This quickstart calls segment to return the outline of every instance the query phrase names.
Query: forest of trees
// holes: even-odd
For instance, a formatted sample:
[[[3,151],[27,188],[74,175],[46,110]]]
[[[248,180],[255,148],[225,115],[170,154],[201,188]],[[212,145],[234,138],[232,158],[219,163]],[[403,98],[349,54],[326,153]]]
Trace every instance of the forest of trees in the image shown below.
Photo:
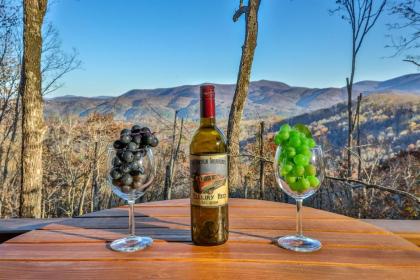
[[[77,116],[44,118],[43,97],[62,86],[61,81],[66,74],[79,68],[81,63],[76,52],[66,53],[61,50],[58,32],[51,23],[43,22],[49,7],[46,0],[23,1],[17,6],[16,1],[0,0],[0,154],[0,217],[23,217],[40,218],[81,215],[85,213],[120,205],[122,201],[114,197],[106,181],[107,148],[121,129],[133,125],[116,119],[112,114],[103,115],[95,113],[83,118]],[[340,158],[332,152],[328,153],[330,145],[321,132],[318,136],[327,151],[326,157],[329,177],[319,192],[306,203],[312,206],[357,217],[419,218],[420,204],[418,185],[420,154],[416,150],[396,155],[392,161],[372,164],[365,161],[367,151],[361,143],[360,124],[369,107],[364,105],[365,97],[353,90],[354,78],[357,69],[364,66],[358,59],[359,52],[380,17],[389,14],[397,16],[400,22],[389,24],[389,30],[409,29],[408,37],[392,37],[389,47],[407,63],[419,66],[417,54],[419,17],[417,0],[394,1],[354,0],[331,1],[331,16],[339,16],[349,23],[348,36],[352,39],[351,66],[348,77],[343,77],[347,91],[347,145],[340,148]],[[229,151],[229,183],[231,196],[286,201],[289,199],[279,190],[274,181],[271,163],[274,153],[272,127],[277,123],[269,120],[243,124],[242,116],[248,92],[255,50],[257,46],[260,0],[239,1],[238,9],[233,15],[233,23],[243,17],[245,25],[245,35],[238,71],[237,82],[228,120],[222,123],[227,132]],[[196,124],[175,114],[174,121],[160,118],[147,120],[162,140],[156,152],[157,174],[154,185],[142,200],[154,200],[189,197],[188,145]],[[240,145],[243,130],[253,131],[254,141],[245,145]]]

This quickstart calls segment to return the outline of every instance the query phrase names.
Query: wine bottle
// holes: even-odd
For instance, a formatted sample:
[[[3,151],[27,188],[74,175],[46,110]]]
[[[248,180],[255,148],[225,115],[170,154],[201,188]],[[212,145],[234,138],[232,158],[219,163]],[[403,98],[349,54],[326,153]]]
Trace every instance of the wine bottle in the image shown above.
[[[191,189],[190,202],[191,200],[191,227],[192,241],[198,245],[219,245],[225,243],[228,238],[228,206],[227,149],[226,140],[221,130],[216,126],[215,111],[215,93],[213,85],[204,85],[200,87],[200,111],[201,117],[200,126],[194,135],[190,145],[190,167]]]

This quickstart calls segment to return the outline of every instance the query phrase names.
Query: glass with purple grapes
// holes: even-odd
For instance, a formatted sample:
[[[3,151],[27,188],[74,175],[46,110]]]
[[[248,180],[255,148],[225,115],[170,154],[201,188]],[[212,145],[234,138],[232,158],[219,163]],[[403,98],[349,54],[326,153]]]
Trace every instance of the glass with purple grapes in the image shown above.
[[[129,236],[114,241],[109,245],[113,250],[121,252],[132,252],[146,248],[152,245],[153,239],[149,237],[135,235],[135,227],[134,204],[136,200],[144,195],[146,191],[150,186],[155,176],[155,163],[152,148],[158,146],[158,140],[149,128],[136,125],[129,129],[123,129],[120,134],[120,138],[113,143],[113,146],[108,149],[108,164],[109,168],[108,175],[108,183],[114,193],[121,198],[127,201],[129,205]]]

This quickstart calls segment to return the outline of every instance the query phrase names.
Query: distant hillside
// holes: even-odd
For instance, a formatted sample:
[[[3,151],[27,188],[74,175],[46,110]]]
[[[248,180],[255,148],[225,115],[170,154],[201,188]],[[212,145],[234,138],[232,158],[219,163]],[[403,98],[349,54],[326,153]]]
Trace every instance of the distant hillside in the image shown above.
[[[420,96],[416,95],[403,95],[405,94],[393,95],[384,93],[368,97],[363,99],[361,109],[361,145],[369,144],[366,149],[382,149],[385,157],[391,156],[397,152],[415,149],[420,149]],[[273,125],[271,132],[277,131],[282,124],[287,123],[293,124],[302,123],[309,125],[314,134],[320,139],[326,138],[333,148],[340,148],[344,147],[346,143],[347,127],[347,108],[345,103],[340,103],[329,108],[323,109],[293,117],[280,122]],[[253,141],[250,138],[247,142]]]
[[[193,119],[198,118],[198,107],[199,85],[185,85],[172,88],[146,89],[135,89],[127,92],[118,97],[96,97],[92,98],[73,96],[56,97],[45,101],[45,112],[46,116],[57,115],[71,115],[85,116],[93,112],[108,113],[114,113],[117,119],[130,120],[159,116],[171,118],[177,109],[182,117]],[[344,88],[311,88],[291,86],[280,82],[261,80],[250,83],[249,95],[244,114],[244,119],[250,119],[272,115],[277,115],[289,117],[298,115],[324,108],[328,108],[346,100],[346,93]],[[420,95],[420,74],[411,74],[384,81],[364,81],[354,84],[354,93],[363,92],[367,95],[385,92],[390,95],[409,93],[415,95]],[[236,85],[216,84],[217,98],[217,117],[223,119],[228,117],[231,103]]]

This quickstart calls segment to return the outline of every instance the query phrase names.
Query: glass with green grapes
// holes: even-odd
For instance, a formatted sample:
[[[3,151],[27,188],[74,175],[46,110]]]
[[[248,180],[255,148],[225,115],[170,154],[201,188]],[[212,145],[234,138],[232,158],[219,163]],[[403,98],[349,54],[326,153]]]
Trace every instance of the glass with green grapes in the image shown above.
[[[295,199],[297,207],[296,234],[282,237],[277,240],[278,245],[286,249],[301,252],[311,252],[319,250],[322,246],[320,241],[304,236],[302,229],[302,201],[316,192],[319,188],[325,176],[323,157],[323,153],[321,147],[317,145],[310,132],[306,126],[299,124],[292,127],[288,124],[282,125],[273,140],[277,146],[274,163],[274,168],[276,180],[281,189],[288,195]]]

